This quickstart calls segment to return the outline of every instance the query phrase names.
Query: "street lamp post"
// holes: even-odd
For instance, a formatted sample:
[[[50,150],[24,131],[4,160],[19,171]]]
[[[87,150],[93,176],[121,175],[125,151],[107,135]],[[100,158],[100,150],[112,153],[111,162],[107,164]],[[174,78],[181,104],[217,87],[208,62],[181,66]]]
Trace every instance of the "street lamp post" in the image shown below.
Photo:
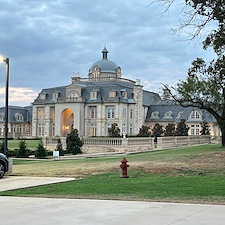
[[[5,130],[4,134],[5,132],[4,145],[4,154],[7,155],[8,153],[8,107],[9,91],[9,58],[0,58],[0,61],[2,61],[6,63],[6,78],[5,95]]]

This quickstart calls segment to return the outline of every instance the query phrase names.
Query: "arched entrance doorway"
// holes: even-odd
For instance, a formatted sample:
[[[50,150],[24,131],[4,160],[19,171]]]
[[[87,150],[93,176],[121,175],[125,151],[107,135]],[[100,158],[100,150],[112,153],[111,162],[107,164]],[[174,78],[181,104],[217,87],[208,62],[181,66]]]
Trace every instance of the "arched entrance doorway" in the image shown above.
[[[71,131],[74,127],[74,114],[72,110],[70,109],[67,109],[63,110],[63,111],[61,115],[61,136],[67,136],[67,134],[71,132]]]

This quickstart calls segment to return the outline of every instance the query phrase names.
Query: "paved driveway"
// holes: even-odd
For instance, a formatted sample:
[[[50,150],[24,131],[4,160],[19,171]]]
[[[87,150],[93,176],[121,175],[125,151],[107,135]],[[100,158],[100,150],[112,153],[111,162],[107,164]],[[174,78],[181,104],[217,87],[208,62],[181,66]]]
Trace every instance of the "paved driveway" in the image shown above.
[[[74,178],[66,178],[48,177],[28,177],[10,176],[5,176],[1,179],[0,180],[0,192],[3,191],[16,189],[21,188],[31,187],[49,184],[62,182],[74,180]]]
[[[220,225],[225,225],[225,206],[211,205],[201,205],[166,203],[138,202],[116,201],[90,200],[68,199],[56,199],[34,198],[10,197],[6,197],[0,196],[0,202],[1,208],[0,212],[1,224],[6,225],[22,225],[26,224],[37,225],[116,225],[120,224],[139,225]]]

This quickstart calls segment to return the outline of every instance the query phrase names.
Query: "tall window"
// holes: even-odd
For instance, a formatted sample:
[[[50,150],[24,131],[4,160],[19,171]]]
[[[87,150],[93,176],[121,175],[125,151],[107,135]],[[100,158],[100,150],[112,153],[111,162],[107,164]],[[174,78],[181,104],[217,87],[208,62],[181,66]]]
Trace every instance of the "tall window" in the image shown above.
[[[38,136],[44,136],[44,123],[39,123],[38,126]]]
[[[95,107],[90,107],[90,118],[94,119],[97,118],[97,108]]]
[[[50,109],[50,117],[51,119],[55,119],[55,109],[56,108],[52,107]]]
[[[113,119],[115,116],[115,110],[113,106],[107,106],[107,111],[106,109],[107,113],[107,118],[109,119]]]
[[[128,109],[124,108],[122,110],[122,116],[123,120],[126,120],[127,116],[127,110]]]
[[[108,136],[109,132],[110,127],[111,129],[111,124],[109,123],[107,124],[106,125],[106,136]]]
[[[127,133],[127,130],[126,123],[123,123],[122,126],[122,133]]]
[[[38,108],[38,119],[44,119],[44,112],[45,114],[44,108]]]
[[[130,109],[130,115],[129,113],[130,119],[133,119],[133,109]]]
[[[96,136],[97,132],[96,124],[91,124],[90,129],[90,136]]]
[[[132,134],[133,132],[133,125],[131,124],[129,124],[129,133]]]

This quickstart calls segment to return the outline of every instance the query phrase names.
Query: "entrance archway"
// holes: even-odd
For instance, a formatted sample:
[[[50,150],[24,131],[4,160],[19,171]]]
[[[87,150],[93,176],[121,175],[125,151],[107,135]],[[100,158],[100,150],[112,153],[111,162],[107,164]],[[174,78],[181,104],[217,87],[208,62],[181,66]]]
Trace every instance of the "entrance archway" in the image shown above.
[[[70,109],[67,109],[63,110],[63,111],[61,115],[61,136],[67,136],[67,134],[71,132],[71,131],[74,127],[74,114],[72,110]]]

